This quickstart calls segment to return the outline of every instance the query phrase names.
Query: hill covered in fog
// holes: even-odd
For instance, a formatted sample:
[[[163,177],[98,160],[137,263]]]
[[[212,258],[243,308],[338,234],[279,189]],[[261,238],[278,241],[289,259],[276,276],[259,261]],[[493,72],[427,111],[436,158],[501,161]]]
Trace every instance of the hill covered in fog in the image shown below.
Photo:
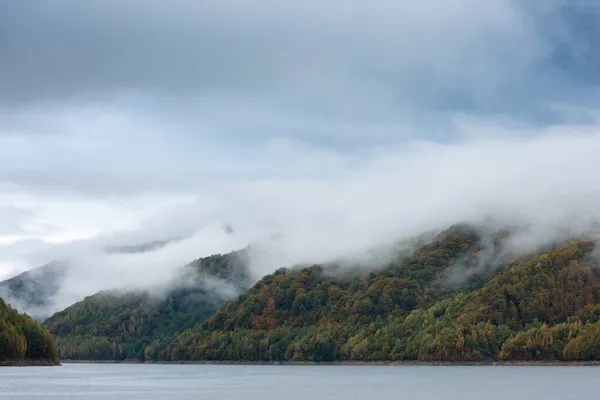
[[[373,268],[352,268],[334,263],[279,269],[251,285],[243,265],[231,258],[234,253],[201,259],[190,265],[223,282],[235,283],[238,291],[224,295],[224,286],[212,285],[212,291],[198,281],[185,289],[172,290],[158,303],[145,293],[102,293],[89,297],[48,319],[45,324],[56,337],[62,357],[79,359],[208,360],[241,361],[382,361],[409,360],[442,361],[515,360],[600,360],[596,350],[600,323],[600,272],[594,239],[582,236],[567,237],[539,247],[525,247],[517,232],[510,229],[491,231],[468,225],[455,225],[410,252],[403,252]],[[198,295],[190,303],[185,296],[191,293]]]

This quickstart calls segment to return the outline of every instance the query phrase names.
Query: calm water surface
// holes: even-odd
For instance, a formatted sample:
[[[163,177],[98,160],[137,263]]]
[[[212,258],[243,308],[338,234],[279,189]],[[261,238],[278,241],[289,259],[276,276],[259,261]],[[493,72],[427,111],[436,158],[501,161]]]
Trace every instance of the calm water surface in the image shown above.
[[[301,399],[319,400],[324,399],[424,399],[464,400],[471,399],[531,399],[558,400],[595,398],[600,391],[600,367],[487,367],[367,366],[241,366],[209,365],[136,365],[104,364],[68,364],[61,367],[0,367],[0,400],[25,399],[94,399],[129,399],[134,400],[175,399],[258,399],[262,400]]]

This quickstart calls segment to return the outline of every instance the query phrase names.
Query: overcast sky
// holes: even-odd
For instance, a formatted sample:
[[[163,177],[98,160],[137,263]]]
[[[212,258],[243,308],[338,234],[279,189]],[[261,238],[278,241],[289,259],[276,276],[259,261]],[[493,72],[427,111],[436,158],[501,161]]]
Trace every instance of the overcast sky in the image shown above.
[[[206,233],[178,259],[234,248],[274,232],[287,233],[303,253],[324,245],[341,251],[391,235],[406,233],[500,210],[506,216],[552,216],[561,221],[594,214],[600,190],[599,130],[600,70],[600,3],[592,0],[490,0],[356,1],[326,0],[274,1],[43,0],[0,1],[0,278],[43,263],[57,246],[81,239],[135,242],[198,232],[214,223],[232,223],[237,236],[229,242],[221,237],[213,249]]]

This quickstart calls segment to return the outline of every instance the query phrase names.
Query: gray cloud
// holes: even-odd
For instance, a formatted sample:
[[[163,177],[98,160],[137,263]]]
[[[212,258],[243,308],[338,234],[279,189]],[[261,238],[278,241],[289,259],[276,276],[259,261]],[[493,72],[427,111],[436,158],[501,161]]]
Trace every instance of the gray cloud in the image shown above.
[[[546,63],[565,40],[578,39],[583,35],[572,29],[579,20],[562,11],[565,2],[556,0],[532,7],[506,0],[491,0],[483,8],[477,0],[434,1],[405,3],[386,0],[348,4],[333,0],[289,3],[240,1],[169,2],[129,0],[110,4],[99,1],[41,2],[34,7],[19,2],[4,2],[0,11],[3,30],[0,83],[3,104],[37,101],[97,101],[111,99],[116,95],[143,93],[168,99],[222,96],[264,101],[292,110],[303,110],[311,114],[371,119],[395,113],[399,107],[450,109],[479,109],[485,112],[502,112],[532,103],[552,90],[545,83],[551,78],[558,87],[562,82],[561,73]],[[560,60],[578,59],[565,52]],[[587,57],[583,49],[572,54]]]
[[[35,193],[64,192],[91,197],[132,196],[161,193],[189,194],[225,180],[276,178],[281,179],[309,179],[338,176],[347,169],[359,167],[382,148],[397,147],[417,138],[450,142],[465,132],[456,122],[456,112],[489,120],[507,119],[531,125],[548,125],[560,120],[595,123],[598,119],[582,111],[581,86],[584,82],[590,108],[594,80],[577,81],[583,66],[593,64],[593,27],[579,24],[588,20],[584,11],[595,11],[593,2],[556,0],[523,4],[507,0],[491,0],[482,8],[478,0],[434,1],[401,3],[385,0],[352,4],[332,0],[291,3],[236,1],[170,2],[129,0],[118,2],[60,0],[29,5],[18,2],[0,3],[0,120],[0,181]],[[535,128],[521,131],[536,135]]]
[[[148,207],[154,203],[164,206],[165,200],[148,198],[137,203],[101,201],[105,211],[96,203],[80,215],[69,215],[80,206],[76,197],[53,214],[56,219],[85,219],[84,227],[100,221],[108,223],[100,228],[101,234],[88,239],[52,245],[40,243],[16,243],[8,260],[26,262],[31,266],[55,259],[69,259],[73,266],[57,304],[63,306],[97,290],[108,288],[142,288],[166,281],[177,267],[197,257],[241,248],[252,242],[260,250],[252,260],[253,272],[257,278],[282,266],[364,256],[370,248],[383,248],[395,240],[446,227],[459,221],[482,222],[486,217],[503,225],[526,227],[510,243],[510,251],[527,251],[560,239],[566,235],[596,231],[600,215],[597,205],[600,200],[600,182],[596,177],[600,164],[595,151],[600,145],[600,130],[597,126],[588,131],[569,126],[544,130],[536,135],[510,131],[491,139],[485,135],[458,143],[414,142],[402,148],[392,148],[378,154],[360,166],[343,169],[338,176],[312,180],[290,179],[262,179],[219,182],[197,191],[195,197],[173,203],[170,207]],[[174,237],[184,238],[147,254],[106,254],[101,250],[108,245],[132,244]],[[145,209],[137,211],[140,217],[127,228],[109,225],[127,218],[143,203]],[[225,223],[233,227],[233,233],[225,232]]]

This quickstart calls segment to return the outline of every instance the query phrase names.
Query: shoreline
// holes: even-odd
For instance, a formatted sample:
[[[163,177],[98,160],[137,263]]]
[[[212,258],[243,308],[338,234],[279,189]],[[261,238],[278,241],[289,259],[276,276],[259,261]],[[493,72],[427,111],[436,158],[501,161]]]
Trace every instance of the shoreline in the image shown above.
[[[320,362],[300,361],[266,361],[262,362],[258,361],[152,361],[126,360],[59,360],[63,364],[148,364],[171,365],[239,365],[262,366],[496,366],[500,367],[513,366],[600,366],[600,361],[568,361],[552,360],[530,361],[420,361],[416,360],[400,361],[371,361],[367,362],[353,361]]]
[[[56,366],[60,366],[62,365],[60,361],[55,362],[47,360],[5,360],[0,362],[0,367],[17,367],[40,366],[49,367]]]

